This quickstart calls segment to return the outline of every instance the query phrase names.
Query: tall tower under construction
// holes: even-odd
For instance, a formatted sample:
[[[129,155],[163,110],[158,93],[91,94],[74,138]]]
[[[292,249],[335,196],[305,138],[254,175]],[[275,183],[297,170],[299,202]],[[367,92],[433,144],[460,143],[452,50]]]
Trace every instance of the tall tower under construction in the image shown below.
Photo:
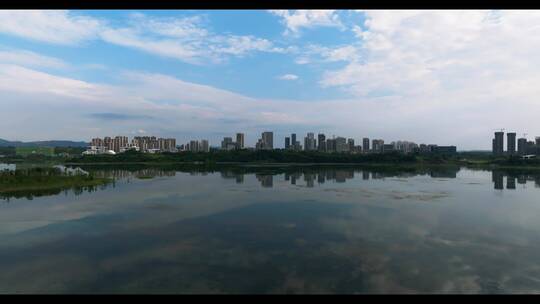
[[[504,151],[504,132],[500,131],[501,132],[495,132],[495,137],[493,141],[493,154],[496,155],[502,155]]]
[[[509,155],[513,155],[516,154],[516,134],[515,132],[513,133],[507,133],[507,152]]]

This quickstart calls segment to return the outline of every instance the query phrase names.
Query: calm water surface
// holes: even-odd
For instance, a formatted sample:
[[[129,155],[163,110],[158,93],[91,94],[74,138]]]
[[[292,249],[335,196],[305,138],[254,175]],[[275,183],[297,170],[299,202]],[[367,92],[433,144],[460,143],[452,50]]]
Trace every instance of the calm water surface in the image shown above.
[[[521,172],[479,171],[452,169],[405,172],[334,168],[297,168],[285,170],[230,170],[193,172],[154,169],[132,170],[86,170],[98,175],[117,177],[115,184],[90,191],[63,191],[57,194],[36,194],[21,198],[7,197],[0,201],[0,293],[521,293],[540,293],[540,175]]]

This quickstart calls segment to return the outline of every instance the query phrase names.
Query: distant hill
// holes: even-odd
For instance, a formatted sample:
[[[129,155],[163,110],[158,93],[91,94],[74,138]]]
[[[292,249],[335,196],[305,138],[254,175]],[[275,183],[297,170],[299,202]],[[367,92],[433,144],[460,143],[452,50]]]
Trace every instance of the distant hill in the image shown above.
[[[11,141],[0,139],[0,147],[57,147],[84,147],[88,146],[88,143],[80,141],[81,142],[74,141],[60,140],[38,141],[31,142]]]

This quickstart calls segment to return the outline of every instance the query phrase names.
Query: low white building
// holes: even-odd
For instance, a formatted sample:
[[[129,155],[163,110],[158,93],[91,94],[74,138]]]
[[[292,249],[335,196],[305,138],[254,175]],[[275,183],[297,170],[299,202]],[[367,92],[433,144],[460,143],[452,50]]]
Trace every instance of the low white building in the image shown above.
[[[85,151],[81,153],[84,155],[92,155],[105,154],[114,155],[117,153],[112,150],[107,150],[105,147],[91,146]]]

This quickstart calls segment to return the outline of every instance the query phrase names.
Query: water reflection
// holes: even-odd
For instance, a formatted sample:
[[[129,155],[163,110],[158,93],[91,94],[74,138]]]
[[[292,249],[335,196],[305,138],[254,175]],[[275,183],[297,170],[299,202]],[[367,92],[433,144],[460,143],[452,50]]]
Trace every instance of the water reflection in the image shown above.
[[[255,175],[257,179],[261,184],[262,187],[271,188],[273,187],[273,175],[269,174],[257,174]]]
[[[5,193],[0,192],[0,199],[7,203],[11,202],[12,199],[21,199],[32,200],[39,197],[48,196],[59,195],[63,194],[65,196],[72,194],[76,196],[82,195],[84,193],[90,193],[105,189],[109,186],[113,188],[115,187],[115,183],[99,185],[97,186],[93,185],[76,187],[63,187],[48,189],[36,189],[30,190],[12,191]]]
[[[378,168],[312,167],[261,168],[247,167],[195,168],[140,167],[108,169],[91,167],[82,169],[96,176],[116,178],[116,188],[110,187],[84,195],[70,194],[41,197],[30,203],[1,205],[0,217],[0,293],[376,293],[467,293],[540,292],[540,218],[539,189],[521,186],[539,181],[536,173],[521,171],[477,171],[455,168],[392,169]],[[492,191],[495,184],[520,191]]]
[[[100,166],[62,167],[63,172],[74,174],[85,173],[100,178],[110,178],[114,181],[109,185],[94,187],[88,187],[70,188],[75,195],[79,195],[105,189],[109,187],[115,187],[116,181],[123,180],[129,183],[135,179],[151,179],[163,177],[173,177],[177,174],[187,173],[191,176],[205,176],[216,173],[224,180],[232,179],[238,184],[243,184],[246,176],[253,175],[263,188],[273,188],[276,179],[285,181],[292,185],[299,185],[311,188],[330,182],[337,183],[345,183],[350,180],[354,180],[357,175],[359,180],[365,181],[374,180],[383,180],[387,178],[399,178],[404,179],[419,176],[429,177],[435,179],[456,179],[460,167],[408,168],[397,169],[385,167],[381,168],[312,166],[300,167],[265,167],[219,166],[210,168],[202,166],[163,166],[151,167],[143,165],[126,165],[122,166]],[[536,187],[540,187],[540,173],[536,171],[510,170],[491,170],[491,178],[494,190],[516,190],[516,184],[524,185],[528,182],[534,182]],[[8,193],[0,194],[0,199],[8,201],[12,198],[24,198],[31,199],[42,196],[65,194],[67,189],[62,189],[23,191],[15,193]],[[3,165],[4,169],[15,169],[14,165]]]
[[[518,184],[525,186],[528,181],[534,184],[535,187],[540,188],[540,172],[535,171],[519,170],[492,170],[491,173],[493,185],[495,190],[504,190],[504,179],[506,179],[506,189],[511,190],[516,190],[516,179]]]
[[[210,169],[202,167],[190,168],[174,167],[150,168],[142,169],[138,168],[130,169],[126,168],[122,169],[88,169],[93,174],[98,177],[106,177],[118,179],[125,179],[138,178],[143,179],[167,176],[175,176],[176,173],[188,173],[192,176],[204,176],[218,172],[222,179],[233,179],[239,184],[243,184],[245,175],[254,175],[262,187],[273,188],[275,176],[282,176],[284,180],[288,182],[292,185],[297,185],[298,181],[302,181],[305,186],[311,188],[315,186],[315,180],[319,185],[330,181],[338,183],[344,183],[355,178],[355,174],[361,175],[363,180],[393,178],[391,177],[404,178],[419,176],[429,176],[433,178],[456,178],[456,174],[460,169],[459,167],[420,169],[410,168],[403,169],[377,168],[317,167],[316,166],[308,167],[240,167],[219,168],[219,167]]]

